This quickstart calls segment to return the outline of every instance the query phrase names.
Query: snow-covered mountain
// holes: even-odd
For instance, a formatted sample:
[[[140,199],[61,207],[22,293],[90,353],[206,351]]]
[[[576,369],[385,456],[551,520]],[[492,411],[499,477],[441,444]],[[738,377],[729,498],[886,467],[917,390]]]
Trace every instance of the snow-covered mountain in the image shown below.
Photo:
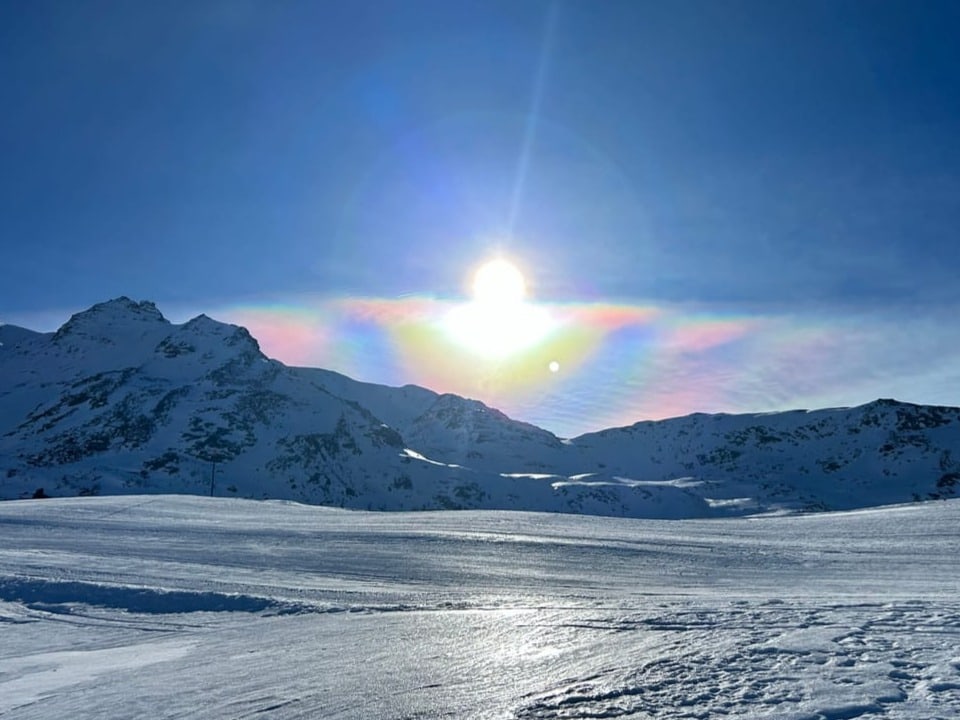
[[[841,509],[953,496],[960,482],[960,409],[879,400],[856,408],[750,415],[702,414],[608,430],[566,440],[474,401],[413,386],[394,388],[359,382],[327,370],[288,367],[265,356],[247,330],[200,316],[180,326],[168,322],[152,303],[118,298],[76,314],[55,333],[42,334],[8,325],[0,326],[0,498],[28,497],[42,488],[47,495],[171,492],[283,499],[366,509],[502,508],[648,517],[699,517],[787,510]]]

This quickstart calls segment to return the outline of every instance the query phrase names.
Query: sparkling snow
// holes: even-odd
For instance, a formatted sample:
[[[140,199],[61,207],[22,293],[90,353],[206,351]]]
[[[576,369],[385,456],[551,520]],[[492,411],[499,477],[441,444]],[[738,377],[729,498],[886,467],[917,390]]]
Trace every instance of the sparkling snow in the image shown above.
[[[960,500],[843,513],[719,520],[659,521],[502,512],[366,513],[292,504],[173,496],[125,497],[6,502],[0,505],[0,715],[4,718],[770,718],[783,719],[898,718],[956,718],[960,714]]]

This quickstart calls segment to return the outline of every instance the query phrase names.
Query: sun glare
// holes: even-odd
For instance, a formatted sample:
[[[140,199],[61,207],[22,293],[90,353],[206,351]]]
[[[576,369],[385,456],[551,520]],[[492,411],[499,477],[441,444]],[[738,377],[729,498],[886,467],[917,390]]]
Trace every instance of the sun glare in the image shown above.
[[[473,273],[471,289],[473,301],[453,308],[446,317],[444,323],[447,334],[460,345],[481,356],[491,358],[502,358],[529,348],[542,340],[554,327],[547,310],[526,301],[527,283],[521,271],[509,260],[497,258],[484,263]]]
[[[472,288],[474,297],[477,302],[506,305],[522,302],[526,294],[526,283],[522,274],[516,266],[507,260],[499,258],[484,263],[475,273]]]

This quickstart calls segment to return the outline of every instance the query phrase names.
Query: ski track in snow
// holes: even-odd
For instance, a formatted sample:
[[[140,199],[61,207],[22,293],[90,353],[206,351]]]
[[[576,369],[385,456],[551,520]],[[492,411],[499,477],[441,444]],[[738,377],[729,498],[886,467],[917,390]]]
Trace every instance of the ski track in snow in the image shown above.
[[[0,718],[497,718],[519,720],[574,718],[763,718],[796,720],[960,718],[960,500],[836,514],[709,521],[650,521],[502,512],[361,513],[283,503],[161,496],[0,503]]]

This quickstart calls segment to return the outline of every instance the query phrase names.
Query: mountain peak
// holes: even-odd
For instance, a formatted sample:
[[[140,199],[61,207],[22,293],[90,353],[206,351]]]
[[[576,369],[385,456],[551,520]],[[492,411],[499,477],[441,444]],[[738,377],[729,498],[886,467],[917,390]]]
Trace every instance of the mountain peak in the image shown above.
[[[161,321],[167,321],[152,301],[145,300],[137,302],[126,296],[121,296],[110,300],[96,304],[84,312],[101,314],[110,313],[118,313],[135,315]]]
[[[147,301],[136,302],[125,296],[96,304],[86,310],[75,314],[55,333],[54,340],[58,341],[76,335],[90,335],[92,330],[100,337],[117,328],[131,323],[155,325],[160,323],[169,324],[153,302]]]
[[[202,336],[219,341],[230,347],[238,347],[252,352],[258,355],[262,355],[258,342],[244,327],[218,321],[211,318],[205,314],[200,314],[190,320],[182,326],[183,331],[195,336]]]
[[[879,398],[870,402],[862,407],[897,407],[909,405],[909,403],[902,402],[892,398]]]
[[[212,318],[202,313],[194,317],[189,320],[184,324],[184,328],[194,332],[201,332],[223,328],[225,324]]]

